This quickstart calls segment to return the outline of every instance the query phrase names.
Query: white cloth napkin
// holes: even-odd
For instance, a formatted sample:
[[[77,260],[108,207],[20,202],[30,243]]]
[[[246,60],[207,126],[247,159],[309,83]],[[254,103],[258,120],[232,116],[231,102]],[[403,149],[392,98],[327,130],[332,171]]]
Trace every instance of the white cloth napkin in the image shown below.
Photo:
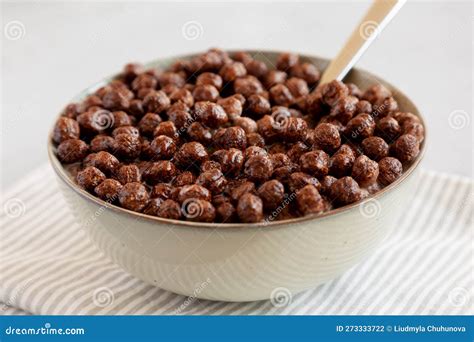
[[[269,301],[241,303],[214,302],[181,296],[146,284],[130,275],[106,259],[95,247],[75,223],[58,189],[53,171],[46,165],[31,174],[4,194],[2,204],[0,239],[0,314],[207,314],[211,315],[282,314],[314,315],[319,314],[391,314],[395,315],[422,314],[472,314],[473,264],[473,183],[470,179],[424,171],[415,199],[408,210],[400,218],[393,234],[367,259],[337,279],[316,288],[293,296],[286,306],[274,305]]]

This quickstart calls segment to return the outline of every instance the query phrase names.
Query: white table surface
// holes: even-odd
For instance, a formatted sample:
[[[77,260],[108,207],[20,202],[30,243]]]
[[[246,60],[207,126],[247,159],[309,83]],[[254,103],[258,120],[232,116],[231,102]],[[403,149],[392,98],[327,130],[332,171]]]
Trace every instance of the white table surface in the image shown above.
[[[113,74],[129,61],[148,61],[156,58],[203,50],[214,46],[224,48],[260,48],[296,51],[330,57],[334,55],[369,6],[369,2],[256,3],[159,3],[107,2],[68,3],[35,1],[1,3],[2,50],[1,65],[1,184],[2,188],[19,179],[29,171],[47,160],[45,147],[48,132],[58,113],[76,93],[105,76]],[[471,1],[453,3],[447,1],[443,3],[423,2],[409,2],[375,41],[357,65],[386,79],[409,94],[428,120],[429,147],[423,167],[472,177],[472,59],[472,32],[473,14]],[[187,40],[182,33],[183,24],[196,20],[202,28],[195,40]],[[15,34],[15,25],[21,29]]]

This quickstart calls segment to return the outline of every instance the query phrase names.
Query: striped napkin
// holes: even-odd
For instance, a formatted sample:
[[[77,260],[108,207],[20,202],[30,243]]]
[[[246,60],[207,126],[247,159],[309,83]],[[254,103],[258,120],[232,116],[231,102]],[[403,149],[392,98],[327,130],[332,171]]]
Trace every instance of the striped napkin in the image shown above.
[[[92,244],[70,214],[57,187],[52,170],[47,165],[35,171],[4,194],[2,202],[0,248],[0,314],[160,314],[255,315],[280,314],[299,315],[334,314],[338,315],[367,314],[391,314],[395,315],[416,314],[472,314],[473,264],[473,182],[469,179],[424,171],[415,199],[408,210],[399,220],[393,234],[367,259],[337,279],[313,289],[293,296],[283,304],[266,301],[243,303],[216,302],[181,296],[149,285],[135,278],[107,260]]]

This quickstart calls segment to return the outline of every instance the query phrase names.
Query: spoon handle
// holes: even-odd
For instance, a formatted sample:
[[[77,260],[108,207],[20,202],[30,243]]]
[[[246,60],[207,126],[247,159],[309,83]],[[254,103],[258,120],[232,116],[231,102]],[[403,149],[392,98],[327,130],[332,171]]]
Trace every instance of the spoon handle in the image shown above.
[[[407,0],[374,0],[373,4],[340,51],[336,58],[332,60],[330,64],[323,73],[319,84],[323,84],[335,80],[342,80],[345,76],[374,40],[377,36],[396,14]]]

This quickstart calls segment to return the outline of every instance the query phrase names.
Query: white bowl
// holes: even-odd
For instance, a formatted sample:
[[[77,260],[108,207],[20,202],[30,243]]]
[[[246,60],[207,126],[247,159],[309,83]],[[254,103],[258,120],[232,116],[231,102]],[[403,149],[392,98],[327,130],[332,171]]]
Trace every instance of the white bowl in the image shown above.
[[[419,156],[397,181],[360,203],[356,203],[316,216],[308,216],[289,220],[254,224],[211,224],[169,220],[133,212],[107,203],[79,188],[64,169],[56,157],[50,138],[49,147],[49,158],[58,177],[60,188],[77,220],[100,250],[123,269],[148,283],[179,294],[211,300],[236,301],[251,301],[271,298],[279,290],[295,293],[314,287],[337,277],[368,256],[390,231],[399,216],[410,201],[416,187],[420,161],[426,148],[423,142]],[[382,83],[392,91],[402,110],[421,116],[412,102],[393,86],[365,71],[354,69],[345,80],[356,84],[363,89],[376,83]],[[267,63],[274,63],[279,52],[249,52]],[[147,65],[165,67],[175,60],[193,57],[189,55],[157,61]],[[309,60],[322,69],[328,64],[326,59],[308,56],[300,56],[305,60]],[[79,100],[105,83],[107,79],[81,93],[74,101]]]

